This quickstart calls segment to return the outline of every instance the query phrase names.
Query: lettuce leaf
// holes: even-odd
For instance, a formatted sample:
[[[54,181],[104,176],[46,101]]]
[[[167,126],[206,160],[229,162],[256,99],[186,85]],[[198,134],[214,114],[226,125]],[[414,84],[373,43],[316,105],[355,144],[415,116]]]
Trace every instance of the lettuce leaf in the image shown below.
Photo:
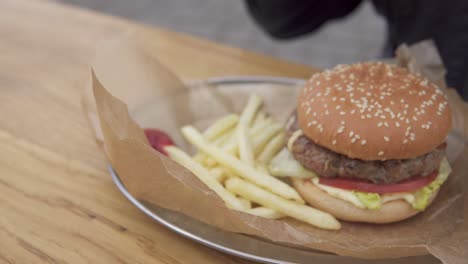
[[[451,171],[450,165],[445,158],[441,163],[439,170],[439,173],[436,179],[427,186],[424,187],[414,193],[415,197],[415,201],[412,207],[417,210],[424,210],[428,205],[430,198],[434,192],[438,190],[440,187],[446,180]]]
[[[381,208],[381,198],[379,194],[375,193],[358,192],[354,192],[354,194],[364,206],[368,209],[373,210],[377,210]]]

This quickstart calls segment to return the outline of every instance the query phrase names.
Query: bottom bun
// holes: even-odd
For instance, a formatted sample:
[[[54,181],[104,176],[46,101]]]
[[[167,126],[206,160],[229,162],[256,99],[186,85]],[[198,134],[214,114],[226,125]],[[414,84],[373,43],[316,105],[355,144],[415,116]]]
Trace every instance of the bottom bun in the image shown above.
[[[329,213],[341,220],[356,222],[362,222],[379,224],[395,222],[403,220],[418,214],[420,211],[413,209],[409,203],[403,200],[396,200],[383,204],[379,210],[371,210],[359,208],[348,202],[330,195],[313,184],[312,182],[301,179],[293,179],[293,185],[305,201],[314,207]],[[429,206],[437,195],[438,191],[436,191],[431,197],[429,201]]]

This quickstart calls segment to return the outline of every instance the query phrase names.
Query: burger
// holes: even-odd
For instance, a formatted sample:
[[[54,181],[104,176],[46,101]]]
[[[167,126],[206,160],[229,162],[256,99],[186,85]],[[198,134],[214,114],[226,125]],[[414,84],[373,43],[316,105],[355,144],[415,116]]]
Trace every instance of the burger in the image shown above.
[[[306,202],[313,206],[329,213],[342,220],[358,222],[379,223],[389,223],[403,220],[422,212],[434,201],[440,188],[450,173],[450,166],[446,158],[446,139],[451,127],[451,112],[447,99],[444,94],[437,86],[421,76],[415,75],[400,67],[383,63],[370,62],[348,65],[340,65],[332,69],[313,75],[300,91],[296,108],[285,124],[288,137],[287,147],[274,158],[270,165],[271,173],[278,176],[290,176],[293,185]]]

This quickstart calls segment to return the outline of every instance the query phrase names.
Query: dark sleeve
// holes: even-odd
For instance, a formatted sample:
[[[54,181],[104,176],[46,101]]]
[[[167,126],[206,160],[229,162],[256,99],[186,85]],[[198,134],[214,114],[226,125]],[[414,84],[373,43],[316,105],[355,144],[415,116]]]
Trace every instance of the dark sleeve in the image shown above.
[[[345,16],[355,9],[362,0],[270,0],[246,0],[247,8],[250,14],[262,29],[266,31],[272,37],[280,39],[287,39],[295,37],[314,31],[328,20],[338,18]]]
[[[444,1],[436,0],[373,0],[376,8],[379,13],[386,17],[388,24],[389,39],[390,45],[394,48],[403,43],[412,44],[427,39],[433,39],[438,49],[442,59],[447,69],[446,81],[449,86],[455,88],[464,99],[468,101],[468,1],[464,0],[448,0]]]

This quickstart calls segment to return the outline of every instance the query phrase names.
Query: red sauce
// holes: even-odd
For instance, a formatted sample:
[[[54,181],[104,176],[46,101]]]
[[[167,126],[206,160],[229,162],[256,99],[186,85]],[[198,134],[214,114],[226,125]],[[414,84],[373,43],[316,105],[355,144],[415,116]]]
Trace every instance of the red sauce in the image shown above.
[[[150,144],[154,149],[167,156],[169,154],[165,151],[164,147],[175,145],[174,142],[168,134],[160,130],[156,129],[144,129],[144,132]]]

